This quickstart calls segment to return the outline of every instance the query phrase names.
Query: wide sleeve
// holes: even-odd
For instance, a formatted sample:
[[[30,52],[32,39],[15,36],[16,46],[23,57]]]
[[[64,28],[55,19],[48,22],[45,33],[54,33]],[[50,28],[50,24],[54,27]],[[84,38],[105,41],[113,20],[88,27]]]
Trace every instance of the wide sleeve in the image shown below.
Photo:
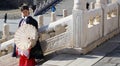
[[[12,57],[17,57],[18,53],[18,51],[16,47],[16,44],[14,44],[13,53],[12,52]]]

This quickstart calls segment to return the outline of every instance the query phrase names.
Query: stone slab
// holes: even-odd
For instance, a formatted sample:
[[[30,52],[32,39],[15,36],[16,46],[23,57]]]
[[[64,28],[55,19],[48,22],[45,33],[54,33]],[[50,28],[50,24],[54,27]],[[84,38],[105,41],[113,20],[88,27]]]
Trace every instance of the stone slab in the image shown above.
[[[76,57],[80,57],[78,55],[74,55],[66,54],[63,54],[59,55],[55,57],[50,60],[46,61],[42,66],[65,66],[69,64],[75,60],[76,59],[78,58]]]
[[[117,64],[107,63],[99,63],[95,65],[93,66],[117,66]]]

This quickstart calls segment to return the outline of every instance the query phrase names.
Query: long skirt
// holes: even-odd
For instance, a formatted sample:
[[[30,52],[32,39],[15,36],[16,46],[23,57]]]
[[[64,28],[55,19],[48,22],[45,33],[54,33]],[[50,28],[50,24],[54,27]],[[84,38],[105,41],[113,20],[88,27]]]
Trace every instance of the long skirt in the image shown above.
[[[35,66],[36,64],[35,59],[33,58],[28,59],[26,56],[22,55],[20,55],[19,66]]]

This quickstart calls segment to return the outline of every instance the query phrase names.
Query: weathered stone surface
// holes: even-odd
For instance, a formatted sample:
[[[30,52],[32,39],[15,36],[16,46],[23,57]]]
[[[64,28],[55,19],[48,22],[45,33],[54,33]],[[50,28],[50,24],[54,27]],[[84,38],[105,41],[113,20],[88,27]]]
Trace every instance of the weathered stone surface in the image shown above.
[[[117,64],[117,66],[120,66],[120,64]]]
[[[46,40],[46,39],[50,38],[50,35],[46,33],[44,34],[42,34],[42,40]]]
[[[19,62],[19,60],[20,59],[11,57],[11,52],[10,54],[0,57],[0,65],[3,66],[18,66]]]
[[[93,66],[116,66],[118,64],[106,63],[98,63]]]
[[[60,24],[56,26],[55,25],[54,31],[55,29],[55,35],[61,34],[61,33],[65,32],[65,27]]]
[[[104,58],[98,62],[102,63],[108,63],[111,59],[113,57],[106,57]]]
[[[60,65],[65,66],[91,66],[100,60],[101,60],[99,63],[102,63],[100,64],[97,65],[100,66],[102,65],[107,66],[113,66],[117,65],[113,63],[114,64],[108,63],[111,61],[112,57],[110,57],[104,58],[104,56],[111,52],[112,51],[117,47],[120,45],[116,42],[113,41],[113,39],[111,43],[109,39],[109,41],[105,43],[99,47],[97,48],[92,52],[90,54],[84,55],[80,57],[79,56],[75,58],[77,59],[73,59],[72,61],[65,60],[61,60],[61,58],[64,59],[62,58],[66,59],[68,56],[67,55],[65,56],[61,55],[57,56],[54,58],[44,63],[43,66],[45,65],[46,66],[52,66],[50,65],[57,66],[62,66]],[[119,59],[116,59],[114,60],[119,62]],[[100,59],[105,58],[103,60]],[[102,64],[103,63],[105,63],[107,64]],[[64,62],[66,63],[63,63]],[[57,63],[59,64],[56,64]]]
[[[120,58],[118,57],[113,57],[110,61],[110,63],[112,63],[116,64],[120,63]]]
[[[80,56],[75,55],[63,54],[61,55],[59,55],[52,59],[44,63],[42,66],[65,66],[69,64],[75,60],[76,59],[78,59],[76,58]]]
[[[55,36],[55,32],[48,33],[50,34],[50,37],[54,37]]]

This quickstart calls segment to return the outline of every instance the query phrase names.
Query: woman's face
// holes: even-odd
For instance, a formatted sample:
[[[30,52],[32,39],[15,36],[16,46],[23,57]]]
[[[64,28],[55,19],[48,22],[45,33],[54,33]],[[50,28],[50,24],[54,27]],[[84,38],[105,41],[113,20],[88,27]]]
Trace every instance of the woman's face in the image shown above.
[[[22,16],[25,17],[25,16],[29,16],[29,10],[23,10],[22,12]]]

